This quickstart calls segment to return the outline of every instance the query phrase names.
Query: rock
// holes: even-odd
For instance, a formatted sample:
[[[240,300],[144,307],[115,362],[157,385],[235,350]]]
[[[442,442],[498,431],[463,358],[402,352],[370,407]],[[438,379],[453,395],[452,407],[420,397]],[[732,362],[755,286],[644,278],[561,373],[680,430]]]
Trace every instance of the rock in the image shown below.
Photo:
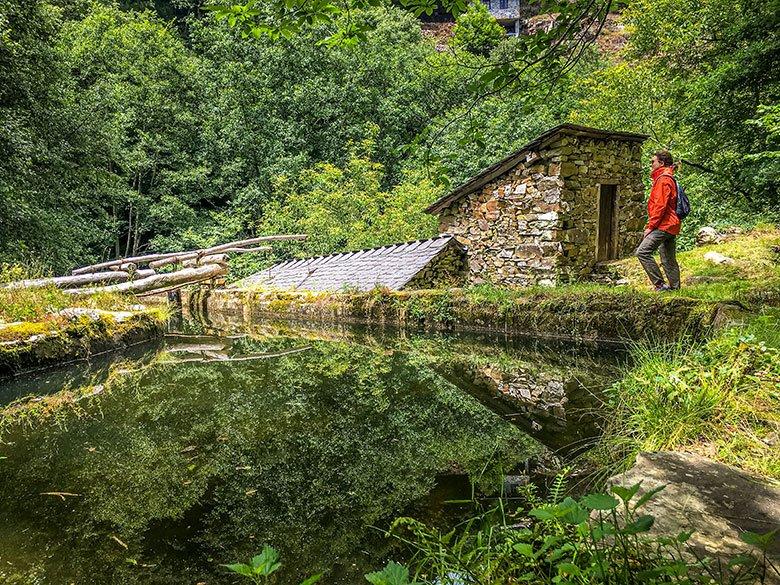
[[[690,285],[705,284],[717,282],[725,282],[729,280],[729,278],[720,276],[689,276],[684,279],[684,285]]]
[[[716,308],[712,321],[712,327],[717,330],[727,326],[744,323],[746,317],[748,313],[739,303],[719,303]]]
[[[609,480],[610,485],[630,486],[642,481],[641,494],[664,485],[664,489],[654,496],[643,508],[643,513],[655,516],[652,532],[658,534],[675,535],[683,531],[694,531],[688,543],[699,552],[714,557],[729,557],[748,551],[749,547],[739,539],[739,534],[747,531],[765,533],[780,525],[780,489],[749,473],[698,455],[676,452],[647,452],[638,454],[634,468]],[[780,540],[776,540],[768,552],[771,558],[780,559]]]
[[[722,238],[714,228],[707,226],[700,228],[697,232],[695,240],[697,245],[700,246],[711,244],[719,243]]]
[[[735,260],[729,257],[714,251],[711,251],[704,254],[704,259],[714,264],[719,265],[733,266],[736,265]]]

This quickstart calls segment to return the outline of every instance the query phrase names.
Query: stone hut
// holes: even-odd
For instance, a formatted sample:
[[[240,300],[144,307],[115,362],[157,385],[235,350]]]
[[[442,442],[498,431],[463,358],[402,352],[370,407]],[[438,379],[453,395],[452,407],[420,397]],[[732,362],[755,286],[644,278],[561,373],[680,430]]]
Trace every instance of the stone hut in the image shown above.
[[[647,136],[638,134],[608,131],[564,123],[544,133],[512,154],[492,165],[431,205],[426,211],[439,216],[441,233],[452,234],[468,248],[468,281],[472,283],[491,282],[510,285],[553,284],[587,277],[599,263],[629,255],[640,242],[645,219],[643,172],[641,162],[641,146]]]

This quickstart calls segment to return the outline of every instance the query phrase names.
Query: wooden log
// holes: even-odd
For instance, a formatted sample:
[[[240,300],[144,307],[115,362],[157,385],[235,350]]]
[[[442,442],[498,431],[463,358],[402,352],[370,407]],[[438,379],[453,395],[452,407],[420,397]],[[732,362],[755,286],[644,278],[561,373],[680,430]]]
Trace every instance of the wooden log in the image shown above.
[[[0,285],[0,288],[13,289],[41,288],[48,286],[54,286],[60,288],[71,288],[100,283],[122,283],[131,280],[131,274],[124,271],[106,271],[108,272],[93,273],[81,275],[33,279],[18,281]],[[155,270],[148,269],[137,271],[132,275],[135,280],[146,278],[155,274]]]
[[[74,295],[83,294],[93,294],[99,292],[120,292],[141,293],[159,289],[182,285],[224,275],[227,271],[227,267],[217,264],[209,264],[203,266],[183,269],[178,271],[164,274],[156,274],[144,279],[107,286],[82,289],[65,289],[65,293]]]
[[[222,252],[229,253],[253,253],[269,251],[273,249],[271,246],[258,246],[260,247],[246,248],[228,248]]]
[[[310,350],[312,346],[305,346],[300,348],[271,353],[253,354],[245,356],[235,357],[231,357],[220,355],[207,356],[199,358],[188,358],[157,362],[162,365],[174,364],[193,363],[235,362],[261,360],[282,357]]]
[[[264,242],[299,240],[305,240],[308,236],[304,234],[293,234],[291,235],[284,235],[262,236],[243,240],[239,240],[203,249],[189,252],[178,252],[151,254],[120,259],[113,260],[76,269],[72,271],[72,275],[78,275],[96,272],[126,263],[144,264],[176,256],[180,256],[186,254],[191,254],[204,256],[221,252],[226,250],[245,247]]]
[[[189,353],[212,352],[220,352],[226,348],[226,344],[190,343],[192,344],[182,344],[176,345],[166,348],[166,351],[170,353],[184,352]]]
[[[207,263],[206,258],[213,256],[217,256],[222,255],[206,250],[200,250],[183,253],[166,258],[149,262],[149,268],[159,268],[170,264],[185,263],[190,260],[196,260],[200,264]],[[221,250],[224,253],[243,253],[268,251],[273,248],[269,246],[252,248],[242,248],[238,247]]]

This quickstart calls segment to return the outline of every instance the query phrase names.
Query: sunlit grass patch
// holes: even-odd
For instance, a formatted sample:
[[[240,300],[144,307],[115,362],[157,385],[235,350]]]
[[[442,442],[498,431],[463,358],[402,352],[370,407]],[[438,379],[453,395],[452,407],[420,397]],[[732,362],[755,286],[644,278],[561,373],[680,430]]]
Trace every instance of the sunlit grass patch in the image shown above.
[[[747,233],[738,235],[721,243],[699,247],[677,255],[681,270],[682,290],[665,294],[672,296],[685,296],[709,300],[739,299],[744,294],[757,287],[777,287],[780,291],[780,229],[774,226],[766,225],[757,227]],[[646,275],[636,258],[627,258],[614,263],[614,267],[620,275],[629,281],[630,286],[641,288],[649,288]],[[712,250],[735,260],[733,265],[716,265],[703,257]]]
[[[707,343],[692,347],[679,343],[663,346],[638,345],[633,352],[634,364],[624,377],[610,389],[603,439],[591,455],[599,460],[610,462],[631,462],[638,451],[687,450],[699,452],[717,460],[780,480],[780,449],[778,445],[780,420],[780,311],[770,309],[746,325],[732,328]]]

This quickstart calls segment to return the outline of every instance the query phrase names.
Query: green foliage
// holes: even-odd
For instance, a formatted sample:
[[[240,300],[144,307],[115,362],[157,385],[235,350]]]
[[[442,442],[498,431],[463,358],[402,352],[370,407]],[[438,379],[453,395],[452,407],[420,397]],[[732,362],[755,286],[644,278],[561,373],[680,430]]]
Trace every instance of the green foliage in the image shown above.
[[[399,518],[394,524],[391,533],[408,544],[416,553],[411,563],[425,583],[473,582],[489,585],[519,582],[567,584],[584,583],[666,583],[671,579],[681,583],[751,583],[771,569],[764,553],[773,542],[777,531],[761,535],[750,533],[741,534],[742,540],[760,553],[756,556],[739,555],[726,565],[692,555],[685,545],[692,534],[684,532],[676,535],[648,535],[656,520],[652,515],[642,514],[640,509],[663,487],[645,492],[639,497],[641,483],[629,487],[611,486],[612,494],[596,493],[588,494],[577,500],[569,496],[558,502],[541,503],[530,493],[531,508],[522,507],[507,516],[500,507],[472,519],[463,529],[442,533],[410,518]]]
[[[466,11],[457,17],[455,26],[453,30],[452,44],[456,47],[470,52],[476,55],[487,56],[506,36],[504,29],[489,12],[483,2],[475,1],[470,3]]]
[[[391,561],[385,568],[380,571],[369,573],[365,575],[366,580],[373,585],[422,585],[421,583],[409,580],[409,570],[401,564]]]
[[[261,554],[253,556],[249,564],[238,563],[221,565],[232,572],[250,579],[257,584],[268,583],[270,579],[282,566],[279,560],[279,553],[272,547],[267,545],[262,548]],[[313,585],[321,580],[322,574],[320,573],[307,578],[302,581],[299,585]]]
[[[377,246],[402,241],[430,237],[436,233],[436,218],[422,211],[442,193],[427,180],[421,177],[416,181],[411,177],[388,192],[381,189],[383,174],[383,166],[368,159],[366,154],[355,152],[342,168],[324,163],[304,171],[294,180],[279,178],[275,186],[274,200],[263,207],[256,229],[261,233],[305,233],[311,235],[306,241],[293,247],[297,255],[318,255]],[[363,149],[370,152],[371,143],[363,143]]]
[[[603,462],[632,461],[637,451],[698,448],[725,462],[775,478],[780,478],[780,457],[770,441],[764,442],[779,422],[780,402],[777,389],[780,384],[780,340],[777,335],[779,316],[776,310],[767,310],[763,316],[742,327],[734,327],[705,344],[691,347],[683,343],[667,346],[640,346],[633,350],[634,365],[611,390],[602,442],[590,456]]]

